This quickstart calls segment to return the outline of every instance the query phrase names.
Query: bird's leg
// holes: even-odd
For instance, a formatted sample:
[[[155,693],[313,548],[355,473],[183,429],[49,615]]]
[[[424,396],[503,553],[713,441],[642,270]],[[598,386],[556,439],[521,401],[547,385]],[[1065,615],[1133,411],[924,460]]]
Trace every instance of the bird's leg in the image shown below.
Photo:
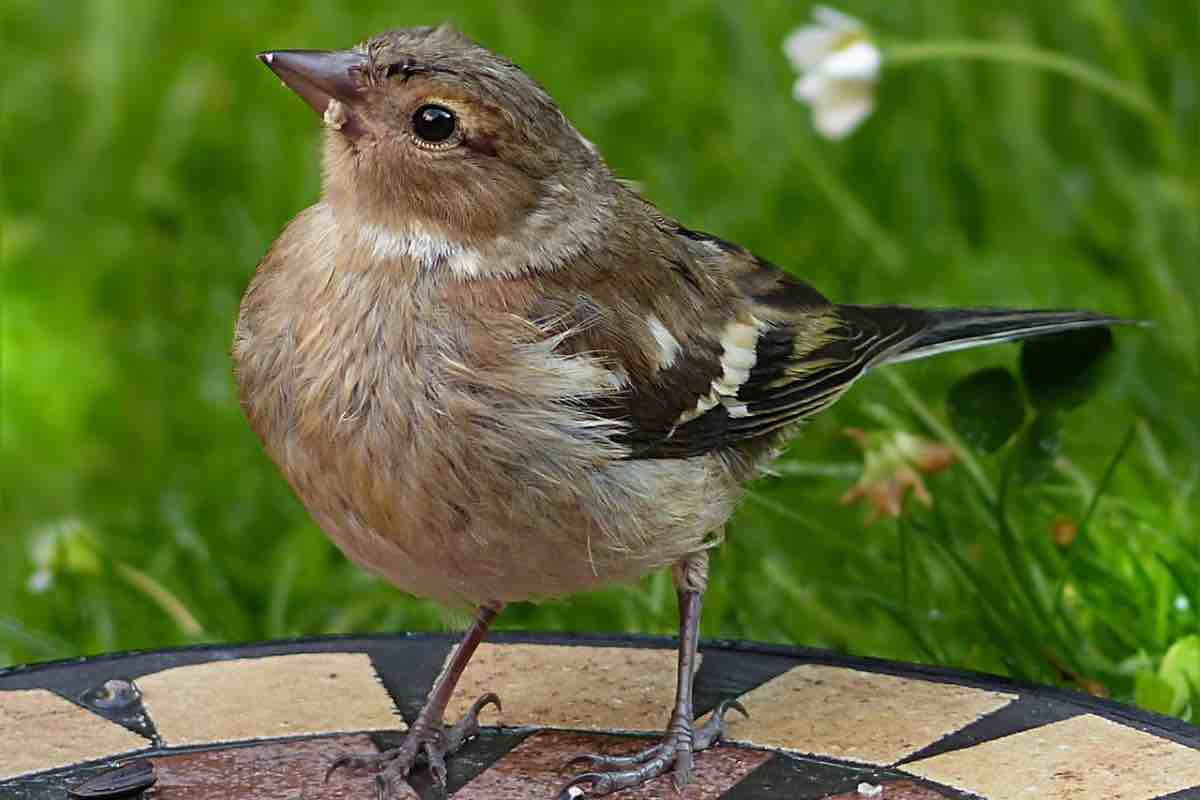
[[[560,790],[559,800],[571,800],[583,794],[582,787],[587,784],[589,795],[601,796],[642,784],[671,770],[673,783],[679,794],[685,790],[691,776],[693,753],[706,749],[721,737],[725,728],[724,716],[730,707],[746,714],[742,706],[734,700],[722,702],[703,726],[694,731],[692,686],[697,657],[699,627],[703,594],[707,580],[707,553],[701,553],[684,560],[674,568],[680,614],[678,672],[675,704],[664,737],[659,744],[630,756],[581,755],[571,760],[567,765],[587,764],[597,770],[576,776]]]
[[[376,779],[378,800],[396,800],[403,797],[418,797],[407,781],[407,776],[418,762],[425,760],[436,783],[444,789],[446,781],[445,757],[453,753],[468,739],[479,732],[478,713],[488,704],[500,707],[500,699],[490,692],[477,699],[463,718],[453,725],[443,724],[444,714],[461,674],[504,604],[496,603],[480,607],[476,618],[435,683],[424,705],[401,745],[386,752],[362,755],[348,754],[335,759],[326,773],[326,781],[338,768],[380,768]]]

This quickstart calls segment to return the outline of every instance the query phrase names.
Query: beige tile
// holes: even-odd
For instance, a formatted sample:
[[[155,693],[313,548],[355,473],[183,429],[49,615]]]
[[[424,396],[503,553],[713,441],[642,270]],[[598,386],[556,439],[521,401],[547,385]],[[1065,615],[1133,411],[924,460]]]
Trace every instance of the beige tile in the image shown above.
[[[905,765],[904,771],[994,800],[1077,800],[1099,798],[1106,800],[1147,800],[1200,785],[1200,752],[1094,715],[1084,715]]]
[[[446,716],[448,721],[456,720],[477,696],[489,691],[499,694],[505,710],[499,716],[499,724],[621,731],[658,731],[665,728],[674,699],[676,672],[676,651],[665,649],[509,644],[500,645],[482,644],[467,667]],[[497,724],[495,709],[484,712],[485,724]]]
[[[146,708],[165,744],[173,746],[339,732],[404,728],[404,724],[374,670],[367,653],[308,653],[260,658],[219,661],[174,668],[136,679]]]
[[[750,714],[749,720],[731,712],[728,739],[763,746],[869,764],[889,765],[927,746],[1013,701],[1016,695],[822,665],[800,665],[766,683],[740,698]]]
[[[0,780],[147,748],[149,741],[119,725],[90,712],[46,690],[0,691]]]

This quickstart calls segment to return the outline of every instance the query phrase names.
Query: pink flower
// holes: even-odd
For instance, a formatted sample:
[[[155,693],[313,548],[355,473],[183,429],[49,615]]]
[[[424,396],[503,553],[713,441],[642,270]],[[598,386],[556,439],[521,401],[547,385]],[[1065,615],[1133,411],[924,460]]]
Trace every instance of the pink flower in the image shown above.
[[[932,474],[952,465],[956,459],[955,451],[948,445],[901,431],[869,432],[851,427],[844,432],[864,450],[864,468],[860,480],[841,497],[841,502],[848,505],[865,498],[869,504],[869,523],[884,517],[898,518],[902,514],[905,500],[910,490],[919,503],[928,507],[932,505],[932,498],[920,474]]]

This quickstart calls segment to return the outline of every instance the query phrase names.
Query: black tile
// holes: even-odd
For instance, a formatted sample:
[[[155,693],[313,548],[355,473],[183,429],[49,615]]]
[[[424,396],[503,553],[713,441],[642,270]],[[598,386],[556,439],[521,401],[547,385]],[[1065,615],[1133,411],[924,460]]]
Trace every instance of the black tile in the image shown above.
[[[884,769],[835,764],[781,754],[777,754],[750,774],[722,796],[722,800],[818,800],[836,794],[854,790],[862,782],[875,784],[900,777],[897,773]]]
[[[703,656],[700,669],[696,675],[693,695],[696,715],[700,716],[712,710],[722,700],[739,697],[794,667],[799,663],[796,659],[775,655],[731,652],[715,646],[702,645],[701,649]],[[755,710],[748,708],[752,716]]]
[[[968,747],[1077,716],[1083,713],[1078,707],[1057,700],[1028,695],[1023,695],[1006,706],[997,710],[903,759],[901,765],[917,761],[951,751]]]
[[[1195,787],[1155,798],[1154,800],[1200,800],[1200,786]]]
[[[374,640],[365,644],[366,651],[370,656],[374,667],[396,706],[409,724],[414,722],[447,656],[457,639],[451,636],[439,637],[424,637],[420,639]]]
[[[511,731],[483,730],[479,736],[471,740],[447,762],[448,773],[447,786],[448,793],[453,793],[490,767],[523,741],[532,732],[528,731]]]

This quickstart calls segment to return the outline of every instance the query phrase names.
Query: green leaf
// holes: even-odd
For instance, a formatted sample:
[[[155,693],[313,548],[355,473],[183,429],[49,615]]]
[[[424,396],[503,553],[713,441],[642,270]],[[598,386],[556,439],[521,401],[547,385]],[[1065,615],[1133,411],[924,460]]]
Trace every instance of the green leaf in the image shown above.
[[[1037,414],[1033,420],[1023,433],[1014,454],[1014,476],[1020,484],[1029,484],[1041,482],[1049,476],[1055,459],[1061,450],[1061,438],[1062,424],[1061,417],[1057,413],[1042,412]]]
[[[1148,710],[1163,714],[1170,714],[1175,704],[1175,692],[1171,685],[1153,672],[1145,671],[1138,674],[1135,679],[1135,687],[1134,700],[1137,705]]]
[[[1113,336],[1108,328],[1091,328],[1027,340],[1021,349],[1020,368],[1022,377],[1034,406],[1040,410],[1058,409],[1067,410],[1081,405],[1092,396],[1103,379],[1113,346]]]
[[[993,452],[1003,446],[1020,427],[1025,417],[1025,405],[1017,381],[1006,368],[991,368],[976,372],[955,384],[948,393],[947,408],[952,426],[969,446],[987,452]]]
[[[1174,706],[1169,713],[1178,714],[1186,707],[1194,694],[1200,690],[1200,635],[1193,634],[1178,640],[1166,651],[1159,669],[1159,677],[1172,688],[1174,695]]]

